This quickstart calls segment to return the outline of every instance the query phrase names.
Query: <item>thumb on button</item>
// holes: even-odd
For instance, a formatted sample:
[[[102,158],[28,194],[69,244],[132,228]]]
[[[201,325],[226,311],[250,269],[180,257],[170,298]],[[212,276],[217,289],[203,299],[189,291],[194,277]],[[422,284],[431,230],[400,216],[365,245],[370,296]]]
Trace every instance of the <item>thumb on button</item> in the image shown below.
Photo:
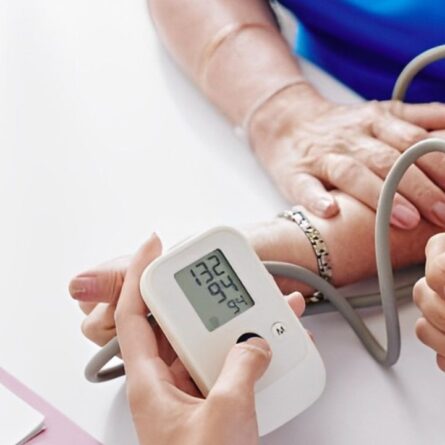
[[[226,359],[222,370],[215,384],[209,394],[208,398],[215,398],[221,395],[226,399],[232,399],[238,403],[247,402],[254,407],[254,387],[255,383],[265,372],[271,360],[272,354],[270,347],[266,341],[259,337],[253,337],[244,342],[238,343],[232,347]]]

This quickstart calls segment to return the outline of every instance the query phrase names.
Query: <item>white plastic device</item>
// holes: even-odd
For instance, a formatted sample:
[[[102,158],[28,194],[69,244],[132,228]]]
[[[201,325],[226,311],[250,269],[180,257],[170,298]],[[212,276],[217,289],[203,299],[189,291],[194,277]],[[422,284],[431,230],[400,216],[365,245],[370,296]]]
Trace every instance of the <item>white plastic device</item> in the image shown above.
[[[244,236],[230,227],[217,227],[195,237],[190,238],[150,264],[143,273],[140,284],[142,296],[154,317],[202,393],[206,396],[219,375],[228,352],[234,344],[253,335],[260,336],[268,342],[272,350],[272,360],[266,372],[257,383],[255,389],[256,409],[260,435],[264,435],[274,430],[290,420],[307,408],[321,395],[325,385],[325,368],[317,349],[298,319],[284,299],[279,289]]]

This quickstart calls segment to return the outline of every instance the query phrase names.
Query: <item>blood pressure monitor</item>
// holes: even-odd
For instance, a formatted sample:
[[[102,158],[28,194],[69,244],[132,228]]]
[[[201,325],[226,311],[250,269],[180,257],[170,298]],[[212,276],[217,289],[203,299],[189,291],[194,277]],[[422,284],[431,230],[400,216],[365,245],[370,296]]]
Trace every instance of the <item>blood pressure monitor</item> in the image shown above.
[[[230,227],[218,227],[186,241],[171,250],[148,266],[141,277],[141,293],[148,307],[203,395],[207,395],[218,377],[227,354],[234,344],[255,336],[263,337],[271,347],[272,359],[268,369],[255,386],[256,407],[260,436],[269,433],[294,417],[313,403],[320,395],[325,385],[325,370],[321,357],[309,336],[283,297],[272,277],[267,271],[243,235]]]

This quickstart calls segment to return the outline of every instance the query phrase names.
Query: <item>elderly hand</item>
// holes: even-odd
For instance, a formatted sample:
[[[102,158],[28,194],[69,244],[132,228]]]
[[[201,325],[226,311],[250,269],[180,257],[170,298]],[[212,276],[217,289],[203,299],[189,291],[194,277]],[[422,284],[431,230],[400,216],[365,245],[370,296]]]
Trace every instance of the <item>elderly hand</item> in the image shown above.
[[[445,370],[445,232],[430,239],[426,249],[427,260],[426,265],[426,277],[420,280],[416,285],[414,289],[414,301],[421,311],[423,316],[416,322],[416,331],[417,335],[422,342],[434,350],[437,354],[437,363],[440,369]]]
[[[338,213],[339,207],[335,199],[326,189],[335,188],[343,191],[375,210],[383,181],[390,169],[401,153],[415,143],[429,136],[428,130],[440,130],[445,128],[445,105],[437,104],[408,105],[397,102],[371,102],[355,105],[339,105],[328,102],[303,85],[297,85],[278,94],[257,111],[251,122],[251,143],[259,159],[285,197],[292,203],[303,205],[318,216],[330,217]],[[445,227],[445,155],[436,153],[424,157],[408,171],[401,183],[394,205],[391,223],[398,228],[411,229],[418,225],[421,216],[438,226]]]
[[[140,296],[139,281],[144,268],[161,253],[161,243],[154,234],[141,248],[132,259],[125,273],[121,263],[114,268],[105,265],[89,274],[95,274],[96,289],[85,290],[82,297],[93,301],[99,287],[109,295],[100,299],[108,301],[107,306],[96,306],[90,313],[97,312],[94,318],[96,324],[90,320],[86,325],[88,336],[101,344],[114,335],[114,324],[111,317],[116,320],[116,327],[127,376],[127,389],[130,405],[140,444],[175,445],[253,445],[258,443],[258,431],[255,412],[254,395],[254,384],[266,370],[271,358],[270,348],[264,340],[257,338],[235,345],[230,352],[219,377],[206,399],[202,398],[186,370],[159,329],[154,331],[147,322],[146,317],[148,310]],[[300,294],[295,293],[288,297],[288,302],[297,315],[301,315],[304,309],[304,300]],[[97,322],[106,312],[109,316],[108,327]],[[104,307],[104,311],[97,311],[97,307]]]

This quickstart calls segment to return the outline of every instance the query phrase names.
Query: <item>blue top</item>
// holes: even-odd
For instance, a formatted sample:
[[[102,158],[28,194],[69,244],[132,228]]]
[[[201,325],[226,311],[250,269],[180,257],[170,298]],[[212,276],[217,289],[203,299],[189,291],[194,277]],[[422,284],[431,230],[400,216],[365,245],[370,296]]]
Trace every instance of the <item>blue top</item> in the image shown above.
[[[300,23],[296,48],[296,52],[316,64],[350,87],[365,98],[382,100],[390,98],[393,87],[399,73],[410,60],[425,50],[435,46],[445,44],[445,0],[279,0],[283,5],[294,12]],[[409,90],[406,99],[411,102],[445,101],[445,61],[439,61],[420,73]]]

